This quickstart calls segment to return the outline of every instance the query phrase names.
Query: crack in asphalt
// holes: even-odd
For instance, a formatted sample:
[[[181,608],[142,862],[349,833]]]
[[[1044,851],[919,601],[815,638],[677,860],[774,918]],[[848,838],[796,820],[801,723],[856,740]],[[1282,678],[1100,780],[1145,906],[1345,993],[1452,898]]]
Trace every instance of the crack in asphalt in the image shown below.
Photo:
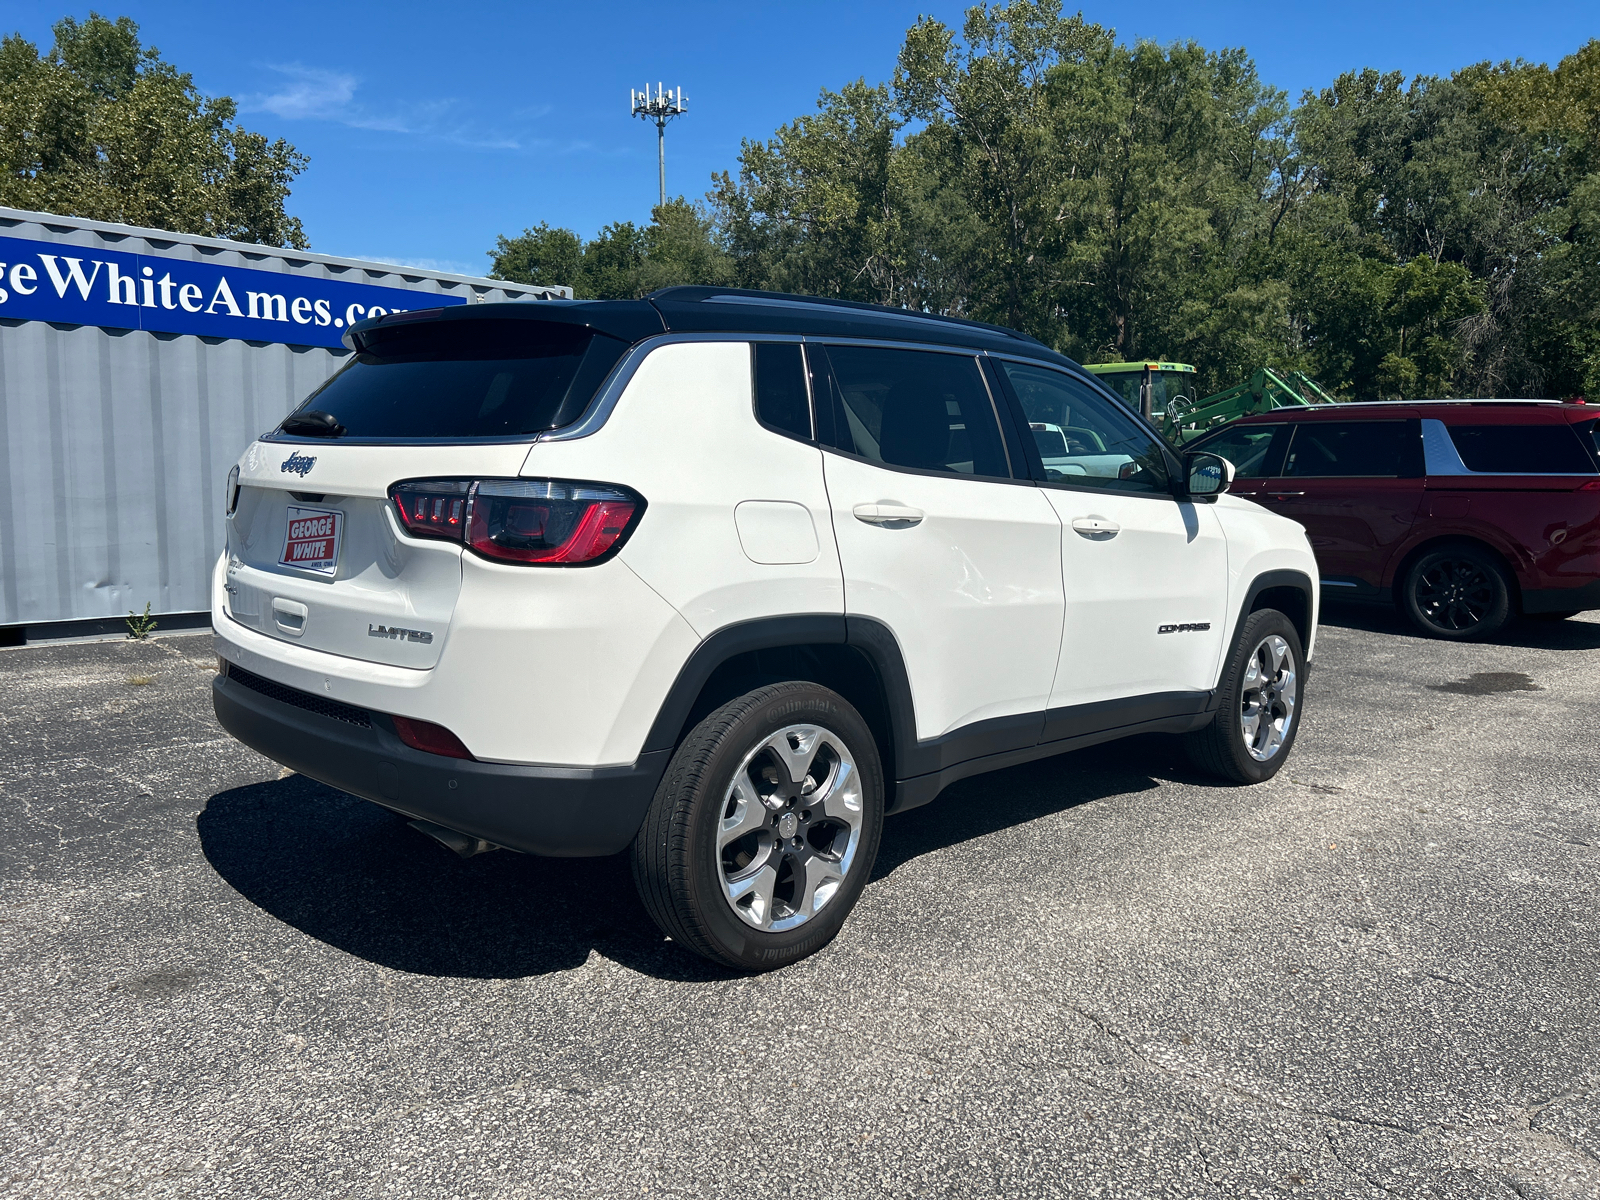
[[[1339,1166],[1349,1173],[1361,1178],[1373,1187],[1391,1195],[1403,1195],[1404,1193],[1382,1182],[1362,1169],[1347,1162],[1332,1134],[1324,1131],[1324,1139]]]
[[[1417,1127],[1360,1115],[1346,1111],[1308,1108],[1288,1103],[1227,1081],[1211,1080],[1197,1073],[1178,1071],[1150,1059],[1128,1038],[1097,1016],[1073,1004],[1057,1001],[1060,1005],[1091,1023],[1105,1036],[1121,1047],[1140,1064],[1165,1076],[1196,1085],[1203,1095],[1207,1089],[1229,1093],[1290,1115],[1316,1117],[1420,1136],[1423,1131]]]
[[[1251,1101],[1287,1115],[1322,1119],[1404,1135],[1430,1145],[1449,1158],[1456,1158],[1460,1148],[1441,1136],[1444,1127],[1412,1125],[1360,1115],[1347,1110],[1314,1108],[1288,1103],[1231,1082],[1208,1079],[1199,1073],[1176,1070],[1151,1059],[1126,1035],[1097,1015],[1075,1004],[1057,1001],[1060,1006],[1083,1019],[1142,1066],[1161,1075],[1195,1087],[1202,1097],[1220,1092]],[[1600,1165],[1600,1158],[1563,1136],[1531,1126],[1535,1117],[1564,1103],[1588,1097],[1594,1086],[1570,1087],[1555,1097],[1524,1107],[1501,1128],[1501,1138],[1515,1130],[1552,1143],[1573,1154]],[[1340,1166],[1391,1195],[1405,1194],[1346,1161],[1330,1131],[1322,1130],[1323,1137]],[[1526,1194],[1504,1168],[1474,1155],[1468,1155],[1521,1197]],[[1210,1182],[1209,1166],[1202,1153],[1202,1165]]]
[[[1206,1182],[1219,1192],[1224,1190],[1222,1184],[1216,1180],[1212,1173],[1208,1157],[1201,1143],[1197,1132],[1191,1137],[1200,1162],[1201,1169]]]

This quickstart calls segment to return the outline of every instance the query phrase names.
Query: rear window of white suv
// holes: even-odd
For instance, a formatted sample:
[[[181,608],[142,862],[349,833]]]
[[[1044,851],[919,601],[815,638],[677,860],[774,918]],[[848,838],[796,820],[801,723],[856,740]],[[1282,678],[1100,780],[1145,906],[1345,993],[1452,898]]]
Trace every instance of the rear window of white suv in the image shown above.
[[[344,428],[343,437],[392,440],[514,437],[533,434],[576,421],[626,348],[626,343],[580,326],[526,320],[486,320],[433,322],[372,329],[363,336],[365,347],[295,411],[329,413]]]

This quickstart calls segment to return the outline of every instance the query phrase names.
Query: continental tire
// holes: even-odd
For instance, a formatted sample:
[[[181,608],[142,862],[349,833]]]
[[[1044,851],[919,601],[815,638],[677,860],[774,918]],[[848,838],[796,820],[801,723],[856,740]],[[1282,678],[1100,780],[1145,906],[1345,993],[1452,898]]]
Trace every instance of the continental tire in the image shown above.
[[[715,962],[742,970],[763,971],[788,965],[819,950],[835,937],[862,892],[878,850],[885,804],[883,776],[874,737],[857,711],[837,693],[810,682],[787,682],[759,688],[723,705],[695,726],[674,755],[633,845],[633,875],[644,905],[660,928],[680,945]]]
[[[1262,608],[1245,618],[1222,672],[1218,710],[1209,726],[1185,736],[1185,747],[1194,765],[1208,774],[1238,784],[1255,784],[1271,778],[1282,766],[1293,746],[1303,715],[1304,654],[1297,629],[1284,613]]]

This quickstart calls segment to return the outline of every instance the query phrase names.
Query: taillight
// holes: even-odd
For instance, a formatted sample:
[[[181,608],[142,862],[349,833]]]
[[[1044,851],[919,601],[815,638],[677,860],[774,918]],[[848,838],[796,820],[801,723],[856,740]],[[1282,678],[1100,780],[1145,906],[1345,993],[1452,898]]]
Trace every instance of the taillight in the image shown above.
[[[460,542],[484,557],[499,561],[533,565],[577,565],[597,562],[619,548],[643,514],[645,501],[635,493],[613,485],[571,481],[498,479],[494,480],[417,480],[396,484],[389,490],[405,531],[415,536],[438,537]]]
[[[401,522],[408,533],[417,536],[442,537],[459,542],[463,540],[471,480],[425,480],[400,483],[391,488],[390,495],[398,510]]]
[[[480,481],[473,491],[467,542],[472,549],[490,558],[532,564],[574,564],[596,561],[619,545],[643,505],[633,494],[610,486],[552,481]]]
[[[232,516],[236,510],[239,496],[239,468],[236,463],[231,469],[228,476],[225,491],[225,515]]]
[[[415,749],[439,755],[470,760],[474,758],[457,736],[445,727],[427,721],[393,716],[392,720],[398,735],[404,743]]]

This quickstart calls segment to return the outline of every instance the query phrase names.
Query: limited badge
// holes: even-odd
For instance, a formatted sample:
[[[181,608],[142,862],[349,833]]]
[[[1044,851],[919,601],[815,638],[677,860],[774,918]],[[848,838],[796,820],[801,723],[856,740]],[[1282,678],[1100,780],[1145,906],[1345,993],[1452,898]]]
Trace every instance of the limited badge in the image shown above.
[[[285,547],[279,564],[331,575],[336,572],[343,518],[343,514],[337,511],[295,507],[287,509],[287,527]]]

